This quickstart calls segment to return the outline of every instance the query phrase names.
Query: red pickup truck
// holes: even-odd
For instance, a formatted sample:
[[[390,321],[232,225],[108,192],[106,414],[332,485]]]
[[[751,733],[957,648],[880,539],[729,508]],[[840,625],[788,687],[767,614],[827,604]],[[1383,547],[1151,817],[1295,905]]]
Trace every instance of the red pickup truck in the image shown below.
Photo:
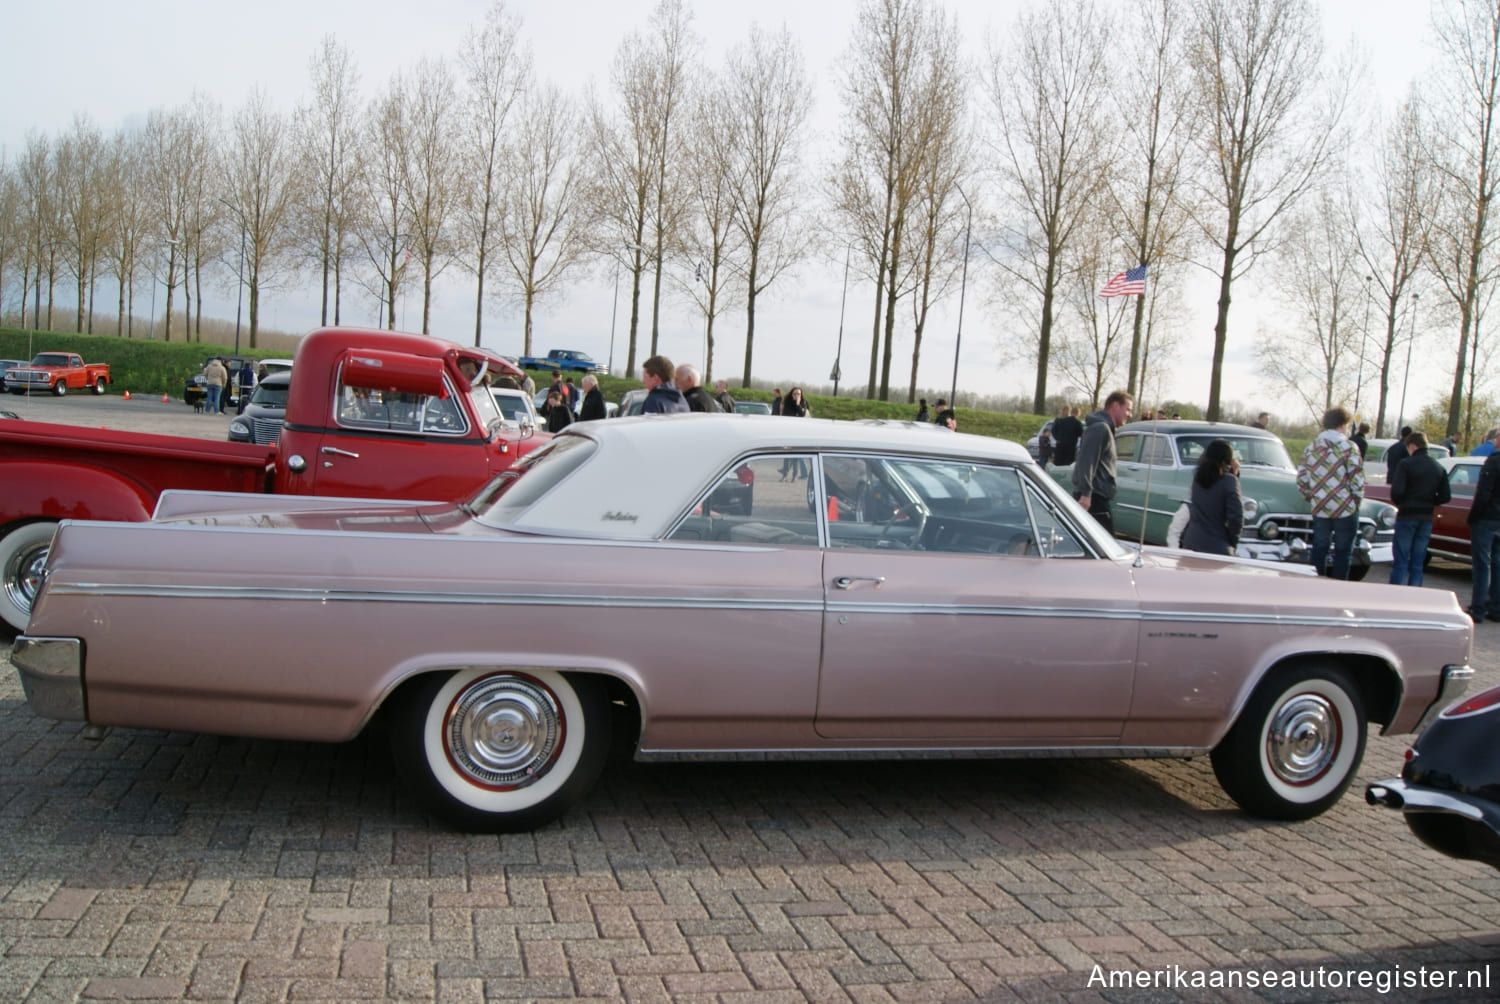
[[[49,391],[57,396],[64,396],[69,389],[92,389],[96,395],[102,395],[111,380],[108,364],[86,364],[78,353],[58,352],[43,352],[36,355],[29,364],[10,368],[4,374],[4,388],[12,393],[21,394]]]
[[[414,334],[342,327],[316,330],[303,338],[297,350],[284,425],[278,442],[267,446],[23,421],[0,422],[0,618],[18,630],[24,628],[53,532],[59,519],[148,520],[162,492],[169,489],[449,501],[465,498],[551,437],[505,421],[482,377],[494,371],[523,378],[521,372],[490,351]]]

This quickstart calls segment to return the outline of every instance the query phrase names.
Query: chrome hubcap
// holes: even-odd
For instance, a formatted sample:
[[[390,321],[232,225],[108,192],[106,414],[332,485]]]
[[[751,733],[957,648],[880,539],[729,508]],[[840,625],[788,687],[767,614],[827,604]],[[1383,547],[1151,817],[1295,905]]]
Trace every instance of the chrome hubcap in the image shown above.
[[[564,714],[554,693],[538,681],[521,675],[500,674],[480,679],[459,693],[450,705],[445,723],[445,745],[452,765],[474,783],[484,787],[501,790],[525,787],[543,776],[560,749],[564,735]]]
[[[29,613],[40,588],[49,547],[46,542],[18,551],[7,563],[3,571],[3,586],[8,602]]]
[[[1326,698],[1316,694],[1299,694],[1286,702],[1278,709],[1270,724],[1267,737],[1267,757],[1271,769],[1280,780],[1292,785],[1306,785],[1316,780],[1328,770],[1338,752],[1341,728],[1337,710]]]

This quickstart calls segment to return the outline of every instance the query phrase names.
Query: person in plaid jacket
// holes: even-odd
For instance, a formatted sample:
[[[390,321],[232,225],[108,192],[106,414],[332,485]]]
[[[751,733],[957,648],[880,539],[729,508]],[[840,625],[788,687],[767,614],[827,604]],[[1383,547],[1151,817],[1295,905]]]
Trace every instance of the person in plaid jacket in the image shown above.
[[[1311,506],[1313,517],[1313,540],[1309,560],[1318,574],[1348,580],[1354,542],[1358,527],[1359,506],[1364,492],[1363,460],[1357,445],[1346,436],[1352,418],[1343,407],[1334,407],[1324,413],[1321,433],[1305,448],[1297,473],[1298,489]],[[1331,543],[1332,547],[1332,567],[1325,567]]]

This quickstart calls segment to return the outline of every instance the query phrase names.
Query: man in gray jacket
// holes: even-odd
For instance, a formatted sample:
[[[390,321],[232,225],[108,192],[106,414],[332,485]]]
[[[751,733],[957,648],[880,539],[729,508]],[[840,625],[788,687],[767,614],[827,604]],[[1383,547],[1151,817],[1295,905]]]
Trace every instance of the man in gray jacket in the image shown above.
[[[1102,409],[1088,416],[1072,473],[1072,486],[1075,497],[1105,529],[1113,533],[1112,500],[1116,493],[1116,463],[1115,429],[1129,420],[1133,409],[1133,399],[1127,392],[1118,390],[1108,396]]]

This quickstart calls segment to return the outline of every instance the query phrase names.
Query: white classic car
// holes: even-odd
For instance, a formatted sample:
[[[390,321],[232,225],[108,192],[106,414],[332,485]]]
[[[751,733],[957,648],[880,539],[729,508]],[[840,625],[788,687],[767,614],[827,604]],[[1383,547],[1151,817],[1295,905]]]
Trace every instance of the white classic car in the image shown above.
[[[1368,722],[1409,733],[1465,686],[1473,627],[1451,593],[1327,580],[1246,560],[1125,547],[1104,532],[1013,443],[893,423],[846,423],[735,415],[679,415],[589,423],[564,432],[463,505],[166,493],[152,523],[63,522],[53,543],[32,620],[13,651],[31,707],[43,716],[121,726],[330,741],[351,738],[379,715],[388,724],[398,770],[432,810],[457,827],[499,830],[533,827],[587,794],[618,731],[638,756],[1209,756],[1225,790],[1249,812],[1270,818],[1309,818],[1338,800],[1360,765]],[[227,646],[212,659],[175,642],[181,623],[273,624],[252,646]]]

